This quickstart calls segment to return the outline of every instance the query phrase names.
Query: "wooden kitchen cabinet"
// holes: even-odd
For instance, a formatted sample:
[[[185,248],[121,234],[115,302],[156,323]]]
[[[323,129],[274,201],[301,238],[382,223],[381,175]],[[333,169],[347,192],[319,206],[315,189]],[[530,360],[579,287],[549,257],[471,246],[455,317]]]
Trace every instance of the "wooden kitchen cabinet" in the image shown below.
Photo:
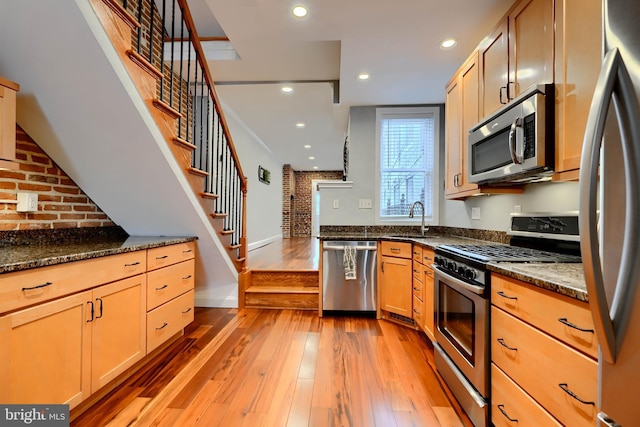
[[[555,84],[556,92],[555,125],[555,169],[554,180],[578,180],[581,154],[587,119],[596,83],[601,67],[603,54],[602,49],[602,2],[598,0],[556,0],[555,11],[556,32],[555,37]]]
[[[478,57],[476,51],[467,60],[446,87],[445,132],[445,156],[446,160],[445,185],[445,198],[455,198],[472,193],[479,188],[476,184],[468,182],[468,130],[479,121],[479,90]]]
[[[393,313],[404,317],[408,319],[412,319],[413,298],[412,285],[412,245],[409,243],[389,241],[382,241],[380,244],[380,253],[378,282],[380,301],[380,309],[388,313]]]
[[[2,383],[11,385],[0,391],[0,400],[9,403],[67,403],[72,408],[144,357],[146,353],[145,335],[146,331],[146,275],[142,274],[127,279],[10,314],[0,319],[0,338],[9,346],[2,352],[7,361],[2,367]]]
[[[492,399],[492,420],[495,425],[512,425],[505,422],[505,417],[501,409],[515,419],[530,420],[530,414],[538,412],[541,408],[563,425],[580,426],[592,426],[596,424],[597,380],[597,361],[590,350],[585,350],[576,344],[586,339],[593,343],[588,331],[581,331],[573,326],[574,322],[581,330],[590,328],[588,320],[581,317],[587,303],[575,300],[575,304],[566,297],[542,290],[521,282],[492,273],[491,314]],[[505,381],[501,374],[510,378],[512,384]],[[546,424],[541,421],[541,425],[556,425],[552,423]],[[541,416],[540,420],[550,418]]]
[[[481,119],[491,114],[535,84],[553,83],[554,77],[553,70],[554,46],[554,0],[521,0],[515,4],[505,17],[479,47],[481,91]]]
[[[19,89],[19,85],[4,78],[0,77],[0,168],[13,169],[17,169],[18,165],[15,161],[16,131],[16,94]]]
[[[431,265],[434,259],[434,250],[414,244],[413,273],[413,305],[414,319],[418,327],[433,341],[435,341],[434,332],[434,289],[433,272]]]

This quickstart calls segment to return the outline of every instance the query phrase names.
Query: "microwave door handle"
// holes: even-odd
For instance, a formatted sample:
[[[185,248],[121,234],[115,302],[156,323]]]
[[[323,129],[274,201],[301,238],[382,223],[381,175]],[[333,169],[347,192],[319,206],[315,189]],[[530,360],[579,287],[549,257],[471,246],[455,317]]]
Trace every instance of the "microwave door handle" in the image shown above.
[[[518,155],[516,146],[517,142],[517,129],[522,127],[522,119],[519,117],[517,117],[512,124],[509,133],[509,146],[511,158],[514,164],[521,164],[523,155]],[[524,151],[524,146],[522,146],[522,151]]]

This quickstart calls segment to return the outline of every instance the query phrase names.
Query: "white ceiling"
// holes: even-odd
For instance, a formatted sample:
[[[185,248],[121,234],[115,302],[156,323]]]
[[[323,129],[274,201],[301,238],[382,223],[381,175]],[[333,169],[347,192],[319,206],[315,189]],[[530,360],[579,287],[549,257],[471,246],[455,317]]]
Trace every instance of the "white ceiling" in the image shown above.
[[[239,60],[209,61],[219,97],[233,112],[273,153],[283,163],[290,163],[295,170],[342,170],[342,146],[347,130],[349,106],[444,103],[444,86],[456,70],[512,4],[512,0],[188,0],[200,37],[227,36],[239,56]],[[309,8],[309,15],[302,19],[292,17],[291,10],[295,4],[303,4]],[[451,50],[440,50],[439,43],[447,37],[455,37],[459,44]],[[285,94],[280,91],[281,82],[292,82],[293,93]],[[339,104],[334,104],[334,81],[339,81]],[[372,76],[368,81],[359,81],[356,76],[365,70]],[[296,122],[305,122],[305,129],[296,128]]]

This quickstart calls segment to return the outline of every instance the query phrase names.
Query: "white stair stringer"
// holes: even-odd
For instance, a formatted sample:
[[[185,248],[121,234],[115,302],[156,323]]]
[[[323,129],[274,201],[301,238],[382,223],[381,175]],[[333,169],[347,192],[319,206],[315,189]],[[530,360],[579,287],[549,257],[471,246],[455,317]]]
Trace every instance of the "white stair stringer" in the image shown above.
[[[41,147],[112,220],[131,235],[197,235],[196,298],[199,305],[216,306],[237,306],[237,273],[207,215],[157,126],[102,26],[88,0],[68,0],[60,1],[22,0],[17,2],[4,2],[0,16],[0,75],[20,84],[17,111],[17,122]]]

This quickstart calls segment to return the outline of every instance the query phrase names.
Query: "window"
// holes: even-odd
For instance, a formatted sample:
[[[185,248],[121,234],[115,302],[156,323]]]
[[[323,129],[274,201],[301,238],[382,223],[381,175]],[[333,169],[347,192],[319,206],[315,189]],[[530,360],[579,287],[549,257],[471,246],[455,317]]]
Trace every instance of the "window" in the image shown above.
[[[378,220],[383,221],[403,222],[420,220],[421,211],[418,206],[414,220],[408,218],[410,207],[417,200],[424,204],[426,221],[437,224],[438,214],[438,173],[439,107],[417,107],[415,108],[379,108],[376,112],[378,144],[378,187],[379,201]]]

